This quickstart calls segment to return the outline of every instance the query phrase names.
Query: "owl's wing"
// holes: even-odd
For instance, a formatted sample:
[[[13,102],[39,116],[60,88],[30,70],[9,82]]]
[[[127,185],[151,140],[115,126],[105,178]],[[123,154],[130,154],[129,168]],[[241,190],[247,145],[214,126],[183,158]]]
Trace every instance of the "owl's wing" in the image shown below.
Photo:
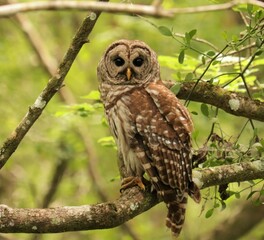
[[[140,113],[136,119],[136,128],[141,137],[144,150],[150,161],[151,166],[155,168],[156,173],[163,184],[168,185],[172,188],[177,189],[182,193],[187,191],[189,187],[188,184],[192,182],[192,173],[191,150],[190,134],[193,128],[191,119],[187,110],[179,101],[170,90],[166,88],[163,84],[151,83],[145,88],[146,94],[145,99],[141,99]],[[150,174],[155,175],[152,171]]]

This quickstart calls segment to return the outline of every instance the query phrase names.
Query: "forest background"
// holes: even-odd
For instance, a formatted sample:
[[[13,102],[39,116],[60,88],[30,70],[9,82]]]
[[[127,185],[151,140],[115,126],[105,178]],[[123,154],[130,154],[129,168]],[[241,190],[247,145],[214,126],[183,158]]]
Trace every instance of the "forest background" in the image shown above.
[[[107,46],[117,39],[138,39],[144,41],[157,52],[161,66],[162,79],[176,83],[171,90],[186,100],[194,122],[193,144],[199,155],[197,166],[201,168],[248,162],[263,161],[264,144],[263,114],[256,111],[255,116],[250,115],[255,107],[248,106],[242,116],[235,116],[242,96],[263,109],[264,85],[263,31],[264,15],[262,5],[235,4],[223,10],[210,11],[194,9],[193,13],[179,13],[170,18],[153,16],[110,13],[102,13],[70,69],[60,90],[47,105],[43,112],[21,142],[18,148],[0,172],[0,203],[13,208],[41,208],[67,206],[78,206],[112,201],[118,198],[120,184],[116,148],[105,120],[102,106],[99,100],[96,67]],[[0,17],[0,127],[0,142],[4,143],[35,101],[51,77],[56,75],[57,68],[68,49],[87,12],[74,10],[66,11],[40,11]],[[180,239],[264,239],[263,207],[264,180],[252,178],[244,182],[224,184],[202,190],[203,198],[199,206],[190,200],[188,204],[186,222]],[[170,234],[164,224],[166,216],[166,207],[161,203],[119,227],[105,230],[81,231],[39,235],[18,233],[14,234],[0,234],[0,239],[118,239],[122,240],[137,239],[170,239]],[[162,8],[167,9],[226,4],[222,1],[199,1],[163,1]],[[226,107],[219,88],[206,88],[209,87],[222,87],[230,98]],[[193,100],[194,92],[208,89]],[[191,94],[187,96],[180,88],[186,86]],[[206,94],[214,98],[215,102],[206,100]],[[10,4],[8,0],[1,0],[0,4]],[[91,13],[90,20],[99,16]],[[146,5],[151,5],[153,1],[144,1]],[[135,5],[143,1],[132,1]],[[18,1],[28,3],[35,1]]]

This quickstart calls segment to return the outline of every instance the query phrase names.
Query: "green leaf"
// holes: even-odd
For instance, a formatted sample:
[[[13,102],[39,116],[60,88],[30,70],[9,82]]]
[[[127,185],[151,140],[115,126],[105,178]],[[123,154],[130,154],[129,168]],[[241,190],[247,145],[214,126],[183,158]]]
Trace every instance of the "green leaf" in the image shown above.
[[[168,28],[165,26],[159,26],[158,29],[161,34],[165,36],[173,36],[172,31]]]
[[[110,179],[110,182],[113,182],[121,179],[121,176],[119,175],[117,176],[116,176]]]
[[[262,10],[258,10],[255,14],[255,21],[257,22],[261,19],[263,12]]]
[[[193,78],[193,73],[188,73],[185,77],[185,81],[191,81]]]
[[[111,136],[106,136],[108,137],[103,137],[98,140],[97,142],[103,146],[106,147],[114,147],[116,146],[114,138]]]
[[[228,41],[228,35],[226,31],[225,31],[221,33],[223,34],[222,35],[225,41]]]
[[[217,208],[221,205],[219,203],[215,203],[214,206],[214,208]]]
[[[241,193],[237,192],[236,191],[235,196],[237,199],[240,199],[240,194]]]
[[[202,103],[200,109],[201,107],[201,111],[204,116],[209,117],[209,109],[207,104]]]
[[[263,52],[264,51],[260,49],[259,48],[255,54],[256,56],[260,56]]]
[[[207,52],[206,55],[212,57],[216,54],[214,51],[211,50]]]
[[[262,190],[264,189],[260,190],[259,194],[260,192],[260,196],[264,196],[264,190]]]
[[[169,89],[176,95],[177,95],[180,89],[180,84],[176,84],[174,85]]]
[[[189,47],[191,38],[188,32],[186,32],[185,35],[185,40],[187,47],[188,45]]]
[[[197,30],[195,29],[191,30],[189,33],[190,39],[192,39],[197,32]]]
[[[178,79],[181,80],[182,79],[182,75],[180,71],[178,71],[177,74]]]
[[[183,64],[185,56],[185,52],[186,51],[182,50],[179,55],[178,58],[178,62],[181,64]]]
[[[212,64],[213,66],[218,64],[222,62],[220,61],[216,61],[218,60],[214,61],[213,62]]]
[[[206,213],[205,216],[206,218],[210,218],[212,215],[214,211],[214,208],[211,208],[213,209],[209,209]]]
[[[82,97],[82,98],[92,100],[100,100],[100,95],[99,91],[93,90],[87,95]]]

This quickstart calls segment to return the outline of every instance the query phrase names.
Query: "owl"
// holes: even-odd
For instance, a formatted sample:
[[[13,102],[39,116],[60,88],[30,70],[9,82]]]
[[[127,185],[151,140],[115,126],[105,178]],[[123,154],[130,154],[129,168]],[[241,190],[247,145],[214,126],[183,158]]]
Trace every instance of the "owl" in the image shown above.
[[[117,143],[119,153],[122,157],[127,177],[122,180],[121,190],[136,185],[144,190],[143,175],[146,173],[156,194],[166,204],[168,211],[166,222],[166,226],[171,229],[172,234],[177,237],[180,233],[185,219],[185,213],[188,195],[190,195],[196,202],[200,202],[200,192],[198,188],[192,180],[192,171],[191,134],[193,127],[192,121],[187,110],[170,90],[163,85],[160,76],[160,69],[155,52],[147,45],[143,42],[138,40],[119,40],[110,45],[101,59],[98,65],[97,72],[99,83],[99,88],[107,119],[112,133]]]

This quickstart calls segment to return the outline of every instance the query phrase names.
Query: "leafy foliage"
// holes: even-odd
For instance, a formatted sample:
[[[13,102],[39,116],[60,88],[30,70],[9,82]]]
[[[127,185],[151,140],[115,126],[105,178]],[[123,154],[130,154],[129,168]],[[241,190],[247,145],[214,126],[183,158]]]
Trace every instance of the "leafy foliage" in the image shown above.
[[[119,38],[140,39],[152,46],[158,53],[164,79],[171,79],[178,81],[171,90],[176,94],[179,90],[179,84],[185,81],[199,82],[206,81],[233,91],[240,92],[254,99],[264,100],[263,75],[263,9],[247,5],[240,5],[231,11],[177,16],[173,19],[148,20],[129,16],[102,14],[89,44],[84,46],[66,79],[65,89],[71,91],[66,97],[67,101],[62,101],[62,94],[52,101],[11,160],[0,175],[0,201],[18,207],[42,207],[44,201],[50,193],[50,189],[56,189],[46,206],[75,205],[101,201],[102,192],[111,200],[118,195],[119,181],[109,181],[109,179],[117,179],[118,171],[115,161],[116,157],[116,148],[113,138],[109,136],[109,131],[103,115],[103,109],[97,89],[96,66],[105,48],[111,42]],[[0,30],[1,37],[0,50],[0,68],[2,80],[0,81],[1,119],[0,137],[2,141],[11,133],[24,115],[30,104],[34,102],[39,93],[50,77],[37,53],[38,49],[32,49],[29,35],[21,35],[22,25],[15,19],[1,19]],[[199,167],[209,167],[256,159],[263,159],[264,146],[263,137],[263,123],[254,122],[250,120],[233,117],[209,105],[188,102],[188,107],[192,113],[196,130],[193,135],[196,149],[203,149],[207,154],[205,161],[199,163]],[[78,28],[86,13],[68,12],[41,13],[24,15],[27,24],[31,23],[31,30],[42,29],[35,32],[43,42],[41,49],[46,51],[51,65],[55,65],[64,54],[74,33]],[[193,232],[200,233],[203,226],[213,228],[217,223],[219,210],[230,213],[233,206],[237,205],[238,199],[251,201],[256,204],[263,204],[263,181],[258,180],[249,183],[230,184],[223,191],[213,187],[204,191],[204,205],[202,211],[205,218],[200,218],[201,225],[188,223],[186,227],[186,238],[194,239]],[[164,210],[160,206],[136,219],[129,225],[135,235],[140,239],[146,236],[153,239],[164,239],[168,236],[166,230],[153,233],[153,229],[163,225]],[[112,230],[91,232],[71,233],[52,236],[53,239],[67,238],[78,239],[132,239],[128,232],[117,228]],[[188,6],[194,2],[178,1],[163,1],[166,7]],[[197,213],[190,210],[191,219],[197,218]],[[54,186],[54,176],[59,176],[58,184]],[[59,162],[67,162],[62,171]],[[205,1],[198,1],[194,3],[203,5]],[[43,239],[50,239],[50,236],[42,236]],[[257,239],[251,236],[247,239]],[[72,100],[71,95],[77,97]]]

